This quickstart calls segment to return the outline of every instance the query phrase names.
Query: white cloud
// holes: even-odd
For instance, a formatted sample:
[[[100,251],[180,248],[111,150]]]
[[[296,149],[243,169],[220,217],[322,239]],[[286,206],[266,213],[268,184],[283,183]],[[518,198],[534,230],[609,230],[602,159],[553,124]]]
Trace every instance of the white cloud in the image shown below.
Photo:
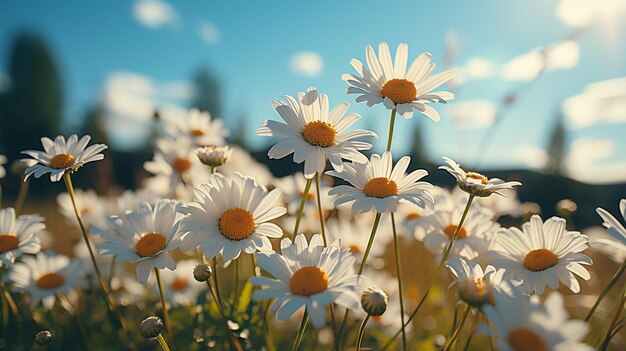
[[[448,109],[456,125],[462,129],[478,129],[485,128],[491,125],[495,122],[496,114],[496,108],[494,104],[487,100],[480,100],[466,100],[453,103],[449,105]]]
[[[0,73],[0,94],[9,90],[11,86],[11,80],[9,76],[1,72]]]
[[[140,0],[135,2],[133,9],[133,15],[138,22],[150,28],[158,28],[167,25],[172,25],[176,24],[178,20],[178,16],[175,10],[169,3],[159,0]]]
[[[290,60],[290,67],[293,72],[299,75],[307,76],[312,77],[316,77],[320,75],[323,69],[323,59],[317,52],[304,51],[303,52],[299,52],[293,55]]]
[[[595,20],[611,18],[622,16],[626,13],[626,1],[622,0],[561,0],[556,8],[556,16],[569,26],[574,27],[587,27]]]
[[[153,113],[158,109],[165,118],[174,118],[186,110],[180,106],[193,95],[193,88],[190,83],[181,81],[169,82],[158,82],[146,76],[131,72],[114,72],[107,77],[102,92],[101,101],[107,112],[106,127],[113,140],[121,146],[132,147],[140,144],[149,135]]]
[[[622,77],[614,79],[596,82],[586,86],[582,93],[571,97],[565,100],[562,106],[562,110],[565,116],[568,126],[572,128],[584,128],[599,123],[626,123],[626,77]]]
[[[209,22],[202,22],[198,27],[198,32],[202,40],[206,43],[211,45],[215,45],[220,41],[221,37],[221,32],[218,27],[214,24]]]
[[[549,157],[547,153],[543,148],[527,144],[517,146],[514,150],[513,153],[515,159],[520,162],[527,167],[535,169],[539,169],[543,168],[547,164]]]
[[[502,79],[516,81],[533,81],[544,68],[548,70],[567,69],[574,68],[578,64],[580,57],[580,47],[578,43],[574,41],[564,41],[549,45],[543,53],[541,48],[535,48],[528,52],[514,58],[510,61],[504,64],[501,70]]]
[[[614,141],[606,138],[581,138],[573,142],[565,158],[564,164],[566,173],[570,178],[586,183],[597,184],[617,183],[626,181],[626,162],[620,161],[609,161],[610,158],[614,156],[617,148]]]

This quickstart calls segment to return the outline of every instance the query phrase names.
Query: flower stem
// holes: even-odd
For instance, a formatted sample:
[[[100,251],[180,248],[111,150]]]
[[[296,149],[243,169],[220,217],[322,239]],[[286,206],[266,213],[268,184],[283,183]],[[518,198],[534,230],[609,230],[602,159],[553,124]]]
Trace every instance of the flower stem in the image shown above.
[[[23,181],[21,182],[19,191],[17,199],[15,203],[15,210],[17,216],[21,213],[28,191],[30,182],[30,179],[23,179]]]
[[[170,351],[170,349],[167,343],[163,337],[162,334],[159,333],[156,338],[158,341],[163,351]]]
[[[237,305],[238,296],[239,276],[239,257],[238,257],[234,260],[233,265],[234,274],[233,285],[233,292],[232,305],[235,306]]]
[[[168,310],[166,305],[165,294],[159,269],[155,267],[155,271],[160,297],[165,325],[168,338],[170,342],[173,340],[172,337],[171,328],[169,318]]]
[[[622,275],[626,269],[626,259],[619,268],[607,286],[603,290],[587,315],[584,322],[588,322],[599,305],[604,298],[610,290],[615,285]]]
[[[388,138],[386,151],[390,151],[392,143],[393,133],[395,121],[396,113],[397,112],[394,108],[391,112],[390,122]]]
[[[404,323],[404,314],[405,316],[404,308],[403,295],[402,274],[400,254],[399,244],[398,239],[396,228],[394,213],[391,213],[392,233],[393,231],[394,244],[395,258],[397,279],[398,283],[399,300],[400,306],[400,316],[402,328],[401,327],[402,339],[402,343],[403,347],[402,350],[406,351],[406,335]]]
[[[617,323],[626,303],[626,285],[622,290],[622,297],[618,306],[614,314],[605,336],[599,350],[603,351],[607,350],[611,340],[615,326]]]
[[[360,326],[358,333],[357,341],[356,346],[356,351],[359,351],[361,347],[362,341],[364,335],[365,327],[367,323],[371,316],[369,313],[364,319]]]
[[[242,347],[238,341],[233,334],[231,330],[228,325],[229,320],[225,314],[222,307],[220,303],[218,303],[218,298],[215,291],[211,285],[210,280],[207,280],[206,283],[214,301],[222,318],[229,335],[229,343],[232,349],[239,351],[243,351]]]
[[[298,231],[300,223],[303,213],[304,207],[308,198],[308,194],[313,180],[311,177],[311,179],[307,179],[307,180],[304,191],[302,195],[302,199],[299,208],[297,215],[295,224],[294,229],[292,233],[292,240],[295,238],[298,233]]]
[[[452,336],[447,343],[443,351],[449,351],[452,346],[455,342],[459,336],[463,326],[471,310],[471,306],[468,305],[465,310],[462,316],[460,321],[457,326]]]
[[[364,254],[359,268],[358,275],[362,274],[374,240],[381,218],[382,214],[377,212],[374,222],[366,250]],[[347,321],[350,311],[349,309],[346,309],[338,334],[339,343],[342,344],[342,337],[344,330],[346,327]],[[340,350],[341,348],[342,345],[340,345]]]
[[[323,238],[324,246],[328,246],[326,234],[325,230],[325,226],[322,206],[321,203],[320,183],[320,179],[321,175],[317,172],[315,176],[316,190],[316,199],[317,203],[318,213],[320,224],[320,230]]]
[[[217,257],[214,257],[212,261],[213,275],[214,282],[215,286],[215,292],[217,300],[217,302],[221,307],[222,303],[219,288],[219,283],[217,272]]]
[[[309,319],[309,315],[308,314],[305,310],[299,330],[294,341],[294,343],[291,350],[293,351],[297,351],[299,348],[303,338]]]
[[[418,305],[409,317],[404,324],[404,326],[408,325],[416,315],[426,300],[430,292],[437,281],[446,262],[449,256],[453,246],[458,237],[459,233],[462,228],[469,211],[472,202],[475,196],[470,194],[462,216],[452,238],[445,249],[443,256],[433,275],[425,292]],[[381,350],[386,350],[391,345],[393,341],[401,332],[401,330],[395,333]]]
[[[480,314],[477,312],[475,317],[472,323],[470,331],[470,335],[469,335],[467,340],[464,346],[463,351],[467,351],[468,350],[472,340],[475,332],[478,326],[478,321]]]
[[[66,187],[66,188],[70,196],[75,214],[85,243],[88,249],[89,254],[101,287],[104,292],[106,296],[106,301],[108,306],[111,311],[115,311],[116,307],[115,301],[112,296],[109,288],[100,271],[96,262],[92,247],[86,230],[81,218],[76,204],[75,193],[70,174],[71,173],[67,172],[63,175]]]

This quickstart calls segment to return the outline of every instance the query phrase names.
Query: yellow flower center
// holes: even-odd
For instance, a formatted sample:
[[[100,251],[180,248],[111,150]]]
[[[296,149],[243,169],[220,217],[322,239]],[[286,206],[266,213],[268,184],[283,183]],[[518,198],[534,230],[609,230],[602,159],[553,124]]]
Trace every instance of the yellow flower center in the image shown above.
[[[422,215],[416,212],[414,212],[406,215],[405,220],[408,221],[418,219],[422,217]]]
[[[191,167],[191,163],[188,159],[182,158],[177,157],[172,163],[172,167],[174,171],[178,173],[182,173],[190,169]]]
[[[220,219],[219,224],[219,228],[222,235],[231,240],[242,240],[248,238],[254,231],[256,227],[252,213],[246,210],[239,208],[234,208],[226,211]]]
[[[183,278],[176,278],[171,285],[172,290],[177,291],[181,291],[188,287],[189,286],[189,282],[187,279]]]
[[[5,233],[5,234],[0,235],[0,253],[4,253],[15,249],[19,246],[19,239],[14,235],[9,233]]]
[[[479,180],[483,185],[487,185],[488,183],[488,178],[485,176],[481,174],[474,172],[469,172],[467,173],[466,174],[466,178],[470,178],[472,179]]]
[[[365,184],[364,188],[364,192],[368,197],[385,198],[390,196],[394,196],[398,194],[398,188],[396,183],[392,180],[385,177],[378,177],[370,180]]]
[[[454,234],[458,227],[457,225],[449,225],[444,229],[444,233],[451,239],[453,238]],[[465,228],[461,227],[457,236],[457,239],[463,239],[467,237],[467,232]]]
[[[199,129],[192,129],[190,132],[191,135],[196,136],[201,136],[205,135],[204,131],[203,131]]]
[[[335,144],[337,133],[333,126],[328,123],[320,121],[314,121],[306,124],[302,132],[303,137],[305,141],[312,145],[326,148],[331,146]]]
[[[308,296],[320,293],[326,290],[328,286],[328,275],[322,270],[315,266],[308,266],[300,269],[294,273],[290,281],[290,288],[292,293],[303,296]]]
[[[507,341],[514,351],[548,351],[547,347],[543,341],[537,334],[530,330],[525,328],[518,328],[510,331]]]
[[[414,83],[405,79],[392,79],[385,83],[380,93],[384,97],[386,97],[393,101],[396,104],[407,103],[411,102],[415,100],[417,96],[417,92]]]
[[[49,161],[49,166],[50,168],[59,169],[63,169],[72,166],[75,162],[74,158],[72,155],[66,154],[59,154],[55,156]]]
[[[50,272],[45,274],[38,278],[36,282],[36,286],[41,289],[53,289],[59,287],[64,284],[65,280],[63,276],[57,273]]]
[[[558,263],[558,257],[551,251],[547,249],[537,249],[532,251],[531,251],[525,256],[523,264],[526,268],[534,272],[537,272],[545,270],[554,266]]]
[[[355,254],[359,254],[361,251],[361,250],[358,246],[354,245],[351,245],[350,248],[349,247],[351,253]]]
[[[166,241],[165,237],[160,234],[156,233],[150,233],[143,236],[137,243],[135,247],[137,254],[142,257],[151,257],[156,255],[159,251],[163,250],[166,246]]]

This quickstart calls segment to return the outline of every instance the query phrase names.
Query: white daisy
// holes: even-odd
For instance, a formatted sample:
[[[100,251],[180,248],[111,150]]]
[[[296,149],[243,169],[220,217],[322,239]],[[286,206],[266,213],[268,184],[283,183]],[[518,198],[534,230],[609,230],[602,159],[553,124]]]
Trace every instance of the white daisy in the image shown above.
[[[626,245],[622,242],[607,234],[605,227],[595,226],[590,228],[585,229],[583,233],[588,236],[590,242],[589,245],[592,249],[599,251],[604,255],[610,258],[615,262],[621,264],[626,260]]]
[[[286,201],[288,212],[291,214],[296,214],[300,205],[305,187],[306,180],[301,172],[296,172],[298,173],[277,179],[274,183],[275,187],[281,190],[285,203]],[[332,204],[332,199],[328,194],[329,188],[322,180],[320,183],[320,198],[323,210],[326,209],[330,209]],[[305,204],[305,208],[312,208],[317,210],[316,188],[315,185],[311,186],[307,196],[307,200]]]
[[[7,161],[7,157],[1,154],[0,155],[0,179],[4,178],[6,175],[6,171],[4,167],[3,166]]]
[[[135,210],[120,216],[111,216],[109,220],[110,230],[101,231],[99,235],[106,241],[98,245],[98,249],[102,250],[102,255],[116,255],[119,262],[137,262],[136,272],[139,283],[145,284],[153,268],[175,270],[176,262],[170,257],[169,252],[179,248],[181,234],[179,227],[180,216],[178,212],[180,205],[177,201],[165,199],[152,206],[148,203],[142,203]]]
[[[489,249],[489,245],[496,231],[500,228],[499,224],[493,222],[490,216],[478,210],[470,209],[461,229],[460,229],[452,251],[453,255],[459,255],[469,259],[473,258],[480,254],[484,254]],[[442,253],[449,243],[458,227],[463,211],[458,207],[452,211],[439,211],[421,219],[418,223],[425,229],[426,233],[423,240],[425,247],[434,254],[438,254]]]
[[[503,351],[590,351],[595,349],[581,342],[585,337],[589,330],[588,324],[581,320],[568,320],[568,314],[564,307],[562,295],[557,292],[553,292],[546,299],[543,306],[539,304],[538,299],[533,298],[529,300],[525,295],[518,293],[512,296],[502,293],[495,294],[496,302],[495,306],[486,305],[484,310],[498,336],[496,348]]]
[[[436,65],[431,63],[431,53],[423,53],[415,59],[407,71],[408,51],[408,44],[400,44],[396,50],[395,62],[392,62],[389,48],[386,42],[379,44],[378,57],[370,44],[366,48],[367,69],[358,59],[352,59],[350,63],[359,75],[345,74],[341,78],[350,85],[346,92],[350,94],[359,94],[355,101],[360,102],[366,102],[369,107],[382,102],[387,109],[396,109],[398,113],[407,119],[411,118],[415,109],[436,122],[441,118],[435,109],[426,103],[438,102],[443,103],[454,98],[454,94],[446,91],[432,91],[454,77],[456,72],[449,70],[430,76]]]
[[[326,307],[333,303],[346,308],[353,309],[359,308],[360,300],[356,293],[359,276],[354,274],[354,258],[346,248],[342,250],[337,241],[324,248],[321,235],[314,235],[308,244],[304,235],[300,233],[293,242],[288,239],[281,240],[281,254],[271,251],[260,252],[255,254],[259,267],[274,278],[259,276],[249,279],[253,285],[265,287],[263,289],[255,291],[253,296],[255,300],[274,298],[270,312],[276,314],[276,320],[284,321],[305,306],[314,327],[321,328],[326,322]]]
[[[138,283],[136,278],[128,274],[124,271],[118,273],[111,279],[111,283],[110,285],[112,294],[121,305],[127,306],[136,305],[140,303],[143,303],[146,298],[146,287],[143,285]]]
[[[498,178],[489,179],[484,175],[474,172],[466,172],[453,160],[447,157],[442,157],[449,166],[440,166],[439,169],[445,170],[455,177],[458,186],[464,191],[472,195],[479,197],[486,197],[494,193],[498,194],[502,196],[506,196],[506,193],[502,190],[510,190],[514,186],[521,186],[521,183],[517,181],[505,182]]]
[[[24,257],[21,261],[12,266],[8,275],[8,279],[16,291],[26,292],[30,298],[30,304],[33,308],[41,301],[46,309],[52,308],[55,301],[55,294],[58,293],[66,294],[75,288],[84,286],[83,269],[82,263],[78,260],[70,260],[67,256],[40,253],[35,257]]]
[[[224,165],[232,155],[233,149],[228,146],[204,146],[195,149],[195,153],[198,158],[204,165],[214,168]]]
[[[100,198],[95,191],[91,189],[89,190],[76,189],[75,194],[76,204],[80,215],[83,222],[86,227],[95,226],[106,226],[107,211],[105,200]],[[73,205],[69,194],[64,192],[59,194],[57,197],[57,203],[59,206],[60,211],[67,221],[77,227],[78,227],[78,222],[75,214]]]
[[[603,226],[608,229],[606,230],[609,235],[620,242],[624,245],[626,245],[626,228],[611,214],[603,208],[597,208],[596,210],[598,214],[603,220]],[[626,220],[626,199],[622,199],[620,202],[620,212],[623,219]]]
[[[201,283],[195,280],[193,276],[193,270],[198,261],[192,260],[184,260],[177,262],[176,271],[164,271],[162,276],[163,280],[163,286],[165,293],[166,300],[170,302],[174,306],[181,305],[188,306],[192,306],[196,304],[198,295],[206,288],[206,284]]]
[[[224,128],[222,119],[212,119],[210,113],[193,108],[183,115],[177,117],[174,121],[170,122],[166,121],[164,129],[167,135],[173,138],[191,138],[195,145],[203,146],[214,145],[223,145],[226,137],[230,134],[228,130]]]
[[[37,254],[41,249],[41,244],[39,239],[36,235],[45,230],[44,219],[43,217],[31,215],[22,215],[16,218],[16,214],[14,208],[7,208],[5,209],[0,209],[0,267],[11,265],[16,259],[24,254]]]
[[[433,198],[427,190],[432,188],[432,184],[417,181],[427,175],[427,170],[415,170],[409,174],[405,174],[410,162],[410,156],[403,156],[394,167],[391,152],[385,152],[382,157],[374,153],[367,163],[345,163],[343,171],[330,171],[326,173],[350,183],[352,185],[340,185],[333,188],[329,191],[329,195],[339,195],[334,202],[335,206],[354,201],[352,208],[352,214],[369,211],[373,208],[380,213],[397,211],[397,205],[399,201],[411,202],[421,207],[433,203]]]
[[[259,162],[246,150],[238,146],[232,146],[232,154],[227,163],[219,168],[219,173],[223,174],[229,178],[233,177],[235,172],[238,172],[248,174],[254,174],[256,181],[262,185],[269,186],[273,181],[273,176],[269,169],[266,165]]]
[[[321,174],[325,168],[327,157],[334,169],[341,171],[343,163],[341,158],[362,163],[368,160],[359,150],[369,150],[373,145],[353,139],[369,136],[377,137],[373,132],[365,130],[346,131],[350,126],[360,119],[359,114],[353,113],[344,116],[349,104],[342,103],[329,112],[327,94],[318,94],[316,88],[310,88],[306,93],[298,93],[298,101],[290,96],[285,96],[287,104],[277,101],[272,102],[274,107],[285,123],[266,119],[261,128],[257,129],[257,135],[266,136],[277,136],[282,138],[268,152],[268,156],[272,159],[279,159],[293,153],[293,161],[299,164],[304,162],[304,173],[306,178],[311,179],[316,172]]]
[[[446,266],[455,278],[454,284],[457,288],[459,298],[473,307],[481,307],[486,304],[494,304],[494,289],[498,289],[496,283],[497,279],[493,280],[496,270],[493,266],[489,265],[483,270],[480,264],[459,257],[455,257],[446,261]]]
[[[268,193],[265,187],[257,184],[253,178],[236,173],[233,178],[229,179],[220,174],[212,174],[211,183],[204,184],[194,189],[195,201],[187,205],[182,211],[189,216],[182,219],[181,230],[186,234],[181,244],[181,250],[186,251],[199,247],[207,259],[213,259],[219,252],[226,261],[237,258],[242,251],[249,254],[253,253],[258,250],[271,250],[271,244],[269,238],[280,238],[283,234],[282,230],[275,224],[267,222],[286,214],[286,209],[274,205],[280,200],[281,192],[277,188]]]
[[[59,181],[66,171],[72,173],[87,163],[101,160],[105,157],[101,152],[107,148],[107,145],[101,144],[95,144],[85,149],[91,138],[88,134],[79,139],[75,134],[69,137],[66,142],[65,137],[60,135],[56,137],[54,141],[46,137],[40,138],[45,151],[26,150],[21,152],[33,158],[37,163],[27,168],[25,172],[25,180],[32,175],[38,178],[49,172],[51,181],[55,182]]]
[[[512,227],[508,229],[502,229],[496,233],[492,263],[495,267],[505,269],[505,276],[521,282],[520,288],[530,293],[542,294],[546,286],[555,289],[559,287],[559,281],[575,293],[580,292],[580,286],[574,274],[586,280],[590,280],[590,273],[581,265],[591,265],[593,260],[580,252],[588,248],[588,238],[579,232],[566,230],[566,220],[554,216],[544,223],[538,215],[533,215],[529,222],[523,224],[522,230]]]
[[[343,247],[349,248],[359,263],[361,261],[367,247],[368,237],[371,231],[373,220],[365,219],[362,215],[353,221],[346,218],[335,218],[329,219],[326,223],[326,233],[329,241],[332,242],[339,239]],[[381,237],[388,237],[391,235],[381,235],[390,233],[392,230],[380,230],[380,237],[377,235],[377,241],[375,245],[372,245],[369,258],[376,258],[380,257],[385,253],[386,244],[390,240],[382,240]],[[390,228],[390,225],[386,227],[384,228]]]

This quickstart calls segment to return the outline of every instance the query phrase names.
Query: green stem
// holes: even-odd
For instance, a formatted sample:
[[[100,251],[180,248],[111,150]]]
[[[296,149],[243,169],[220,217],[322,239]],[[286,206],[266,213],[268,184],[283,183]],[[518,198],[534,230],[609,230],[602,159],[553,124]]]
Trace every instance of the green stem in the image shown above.
[[[233,292],[232,305],[235,306],[237,305],[238,296],[239,276],[239,257],[234,260],[233,265],[234,272],[233,287]]]
[[[95,258],[88,235],[79,213],[78,208],[76,204],[75,193],[70,174],[69,172],[65,172],[63,177],[65,182],[66,188],[70,196],[77,221],[78,221],[82,236],[86,245],[88,249],[89,254],[100,284],[102,289],[106,296],[106,301],[108,306],[111,311],[116,311],[116,306],[115,301],[111,294],[110,290],[100,271],[96,262]]]
[[[369,239],[366,250],[363,256],[362,261],[359,268],[358,275],[362,274],[374,240],[381,218],[382,214],[377,212],[375,219]],[[347,321],[350,311],[349,309],[346,309],[338,334],[338,337],[340,345],[340,350],[342,345],[343,340],[341,339],[344,331],[346,327]]]
[[[21,212],[28,192],[30,180],[28,179],[23,179],[23,181],[21,182],[19,191],[17,199],[15,205],[15,209],[16,215],[19,215]]]
[[[216,305],[225,325],[225,327],[228,331],[229,337],[229,343],[232,349],[239,351],[243,350],[241,345],[233,334],[231,329],[229,328],[228,323],[229,319],[226,316],[220,303],[218,303],[218,298],[215,291],[211,285],[210,280],[207,280],[206,283],[211,294],[214,302]]]
[[[367,323],[371,316],[369,313],[364,319],[360,326],[358,333],[357,341],[356,346],[356,351],[359,351],[361,347],[362,341],[364,335],[365,327]]]
[[[387,147],[386,151],[390,151],[392,143],[393,134],[395,121],[396,113],[397,112],[396,109],[393,109],[391,113],[390,123],[389,130],[388,138]]]
[[[404,314],[405,316],[404,308],[403,295],[402,274],[400,254],[399,244],[398,239],[396,228],[394,213],[391,213],[392,233],[393,231],[395,257],[396,270],[398,285],[399,298],[400,306],[400,316],[402,327],[401,329],[403,350],[406,351],[406,335],[404,323]]]
[[[607,350],[613,335],[613,331],[616,325],[623,310],[624,306],[626,302],[626,285],[622,290],[622,297],[609,326],[607,332],[599,349],[603,351]]]
[[[471,306],[468,305],[465,310],[462,317],[455,330],[452,336],[449,340],[444,348],[444,351],[449,351],[452,346],[455,342],[459,336],[463,326],[471,310]]]
[[[303,316],[302,321],[295,340],[291,350],[293,351],[297,351],[299,348],[303,338],[309,319],[309,317],[307,311],[305,311]]]
[[[163,337],[162,334],[158,334],[157,337],[156,337],[163,351],[170,351],[170,349],[167,343]]]
[[[463,351],[467,351],[468,350],[472,340],[477,327],[478,327],[478,325],[479,313],[476,313],[476,315],[472,323],[470,334],[464,346]]]
[[[298,233],[298,231],[304,208],[308,198],[308,194],[311,186],[312,184],[313,178],[309,179],[307,179],[307,180],[299,208],[297,215],[295,224],[294,229],[292,233],[292,240],[295,239],[295,238]]]
[[[468,214],[472,202],[475,196],[470,194],[462,216],[452,237],[445,250],[442,258],[434,273],[424,294],[417,306],[405,323],[404,326],[408,325],[416,315],[426,300],[430,292],[437,281],[448,258],[459,233],[462,228]],[[401,330],[395,333],[381,350],[386,350],[391,345],[393,341],[401,332]]]
[[[159,291],[160,299],[162,307],[163,315],[168,339],[172,342],[172,335],[169,317],[168,310],[166,304],[166,300],[161,277],[159,268],[154,267],[157,283]]]
[[[322,206],[321,205],[320,179],[321,175],[317,172],[315,176],[316,190],[316,199],[317,203],[318,213],[320,224],[320,230],[323,238],[324,246],[328,246],[326,234],[325,230],[325,226]]]
[[[215,292],[217,300],[217,303],[221,306],[223,305],[222,304],[219,287],[219,283],[217,269],[217,257],[214,257],[212,261],[213,271],[213,278],[215,286]]]
[[[617,282],[620,278],[626,269],[626,260],[625,260],[614,275],[609,283],[603,290],[587,315],[584,322],[588,322],[599,305],[604,298],[607,294]]]

